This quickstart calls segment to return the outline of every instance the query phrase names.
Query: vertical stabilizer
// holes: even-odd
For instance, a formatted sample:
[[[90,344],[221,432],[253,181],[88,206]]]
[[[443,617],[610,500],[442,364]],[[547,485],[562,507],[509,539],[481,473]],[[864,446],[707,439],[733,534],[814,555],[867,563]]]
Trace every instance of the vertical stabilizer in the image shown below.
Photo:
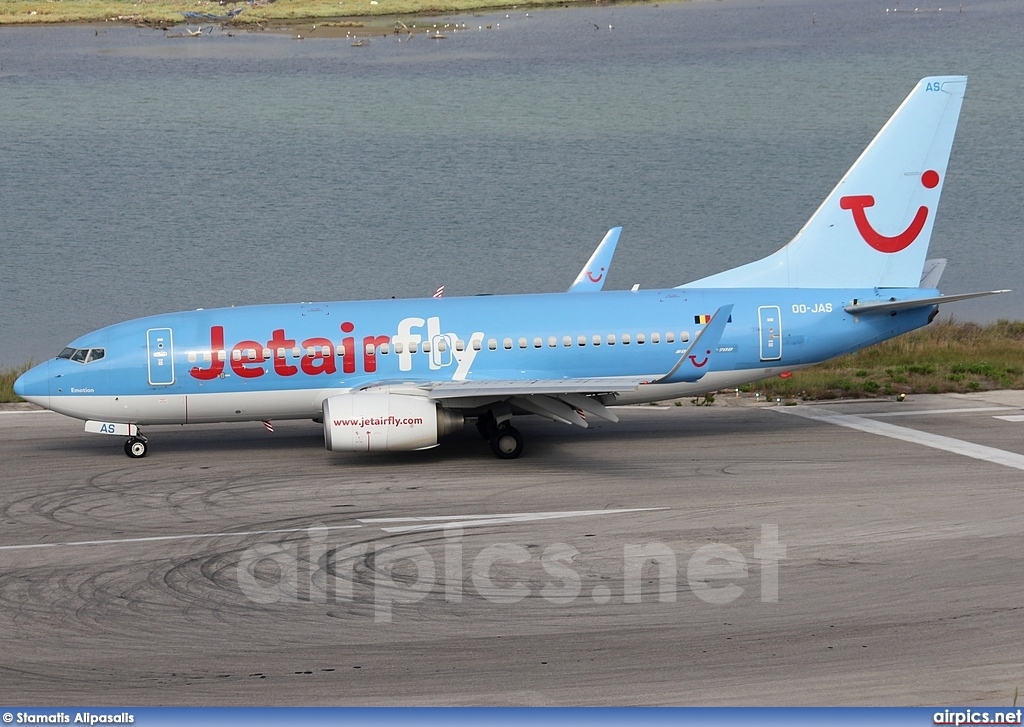
[[[699,280],[680,287],[781,287],[826,288],[916,287],[920,282],[967,80],[963,75],[923,78],[798,234],[782,250],[755,262]]]

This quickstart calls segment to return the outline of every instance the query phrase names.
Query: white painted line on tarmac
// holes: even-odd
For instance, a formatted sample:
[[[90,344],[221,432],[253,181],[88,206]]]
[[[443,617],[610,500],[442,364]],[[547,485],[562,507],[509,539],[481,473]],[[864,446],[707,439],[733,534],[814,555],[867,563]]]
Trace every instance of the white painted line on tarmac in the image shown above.
[[[459,527],[464,528],[523,523],[536,521],[655,511],[669,509],[662,507],[656,508],[644,508],[574,511],[498,514],[450,516],[390,518],[376,518],[358,519],[362,523],[417,523],[409,525],[382,527],[383,531],[390,533],[423,532]]]
[[[982,413],[980,412],[1007,411],[1019,411],[1019,408],[1002,406],[992,406],[988,407],[961,408],[918,410],[894,411],[871,413],[860,413],[859,416],[866,417],[881,417],[914,416],[936,414]]]
[[[1024,455],[948,437],[868,419],[862,416],[846,415],[819,409],[799,407],[778,408],[777,410],[806,418],[929,447],[1017,469],[1024,470]]]
[[[343,526],[310,526],[301,528],[279,529],[256,531],[245,531],[214,533],[174,535],[102,540],[28,544],[0,546],[0,551],[87,546],[132,544],[150,542],[198,539],[237,536],[254,536],[272,534],[297,533],[315,531],[350,529],[359,529],[362,525],[347,525]]]
[[[0,410],[0,415],[9,415],[32,414],[56,414],[52,411],[43,409],[27,409],[23,410]]]
[[[487,525],[501,525],[555,519],[664,510],[669,509],[665,507],[648,508],[553,512],[421,517],[378,518],[357,519],[359,523],[368,524],[393,523],[419,523],[415,525],[381,528],[384,532],[397,533],[438,530],[450,527],[479,527]],[[310,534],[336,530],[361,529],[363,524],[331,526],[310,526],[297,528],[157,536],[115,539],[8,545],[0,546],[0,551],[25,550],[87,546],[117,545],[237,536],[256,536],[274,534],[305,533]]]
[[[1015,415],[995,416],[993,418],[1011,422],[1024,422],[1024,413],[1019,415]]]

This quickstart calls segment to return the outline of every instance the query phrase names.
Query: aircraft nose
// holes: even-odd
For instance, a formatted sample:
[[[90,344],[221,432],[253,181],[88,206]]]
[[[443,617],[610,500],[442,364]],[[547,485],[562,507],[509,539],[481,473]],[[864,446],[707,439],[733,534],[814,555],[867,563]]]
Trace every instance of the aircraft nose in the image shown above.
[[[49,361],[30,369],[20,376],[15,382],[13,388],[15,394],[21,398],[49,409]]]

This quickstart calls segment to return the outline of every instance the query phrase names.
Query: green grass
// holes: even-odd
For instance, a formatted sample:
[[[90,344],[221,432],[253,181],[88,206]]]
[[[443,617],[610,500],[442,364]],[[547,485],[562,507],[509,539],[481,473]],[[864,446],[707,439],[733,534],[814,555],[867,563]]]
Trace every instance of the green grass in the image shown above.
[[[32,364],[26,364],[19,368],[0,371],[0,403],[5,403],[19,401],[23,401],[13,393],[13,385],[18,376],[29,368]]]
[[[528,0],[524,2],[511,0],[379,0],[375,4],[368,0],[280,0],[271,3],[257,2],[253,7],[243,3],[223,4],[206,0],[35,0],[4,0],[0,5],[0,24],[26,24],[113,21],[153,24],[183,23],[182,11],[222,14],[235,7],[246,7],[235,22],[240,25],[264,21],[363,16],[382,16],[420,14],[432,14],[513,7],[524,8],[567,5],[566,0]]]
[[[1024,322],[1003,320],[987,325],[956,322],[950,319],[900,337],[792,374],[790,378],[774,378],[748,385],[743,390],[786,399],[820,399],[889,396],[896,394],[966,392],[1000,389],[1024,389]]]

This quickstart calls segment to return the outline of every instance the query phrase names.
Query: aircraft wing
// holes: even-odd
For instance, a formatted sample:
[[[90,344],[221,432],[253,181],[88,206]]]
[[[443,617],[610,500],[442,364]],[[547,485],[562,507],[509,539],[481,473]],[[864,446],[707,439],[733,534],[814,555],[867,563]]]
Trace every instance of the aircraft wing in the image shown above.
[[[597,394],[636,389],[640,385],[658,378],[657,373],[647,376],[598,377],[587,378],[561,379],[458,381],[443,382],[433,386],[429,391],[429,398],[437,400],[468,397],[491,397],[521,395],[574,393],[585,394]]]
[[[567,292],[595,292],[601,290],[605,282],[622,228],[621,226],[610,229],[569,288]]]
[[[909,309],[918,308],[997,294],[1012,292],[1009,290],[988,291],[953,295],[943,295],[926,298],[882,301],[872,301],[864,303],[855,303],[844,307],[845,311],[854,315],[875,314],[886,314]]]
[[[616,422],[618,417],[593,395],[635,390],[644,384],[672,382],[695,382],[702,378],[709,369],[708,364],[718,345],[730,316],[733,306],[727,305],[719,308],[671,369],[665,374],[554,379],[449,381],[435,383],[426,388],[428,397],[433,400],[446,401],[454,408],[476,408],[497,399],[506,400],[510,406],[564,423],[587,427],[586,414]]]

